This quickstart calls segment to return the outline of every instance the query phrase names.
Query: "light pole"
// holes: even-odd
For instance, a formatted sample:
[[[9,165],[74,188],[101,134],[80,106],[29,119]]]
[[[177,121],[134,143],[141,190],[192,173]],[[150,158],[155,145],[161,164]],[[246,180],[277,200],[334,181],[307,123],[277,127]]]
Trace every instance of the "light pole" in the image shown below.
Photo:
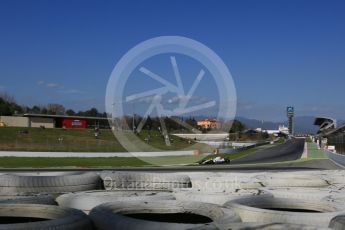
[[[134,101],[132,104],[132,110],[133,114],[132,119],[132,124],[133,134],[135,131],[135,114],[134,105]]]

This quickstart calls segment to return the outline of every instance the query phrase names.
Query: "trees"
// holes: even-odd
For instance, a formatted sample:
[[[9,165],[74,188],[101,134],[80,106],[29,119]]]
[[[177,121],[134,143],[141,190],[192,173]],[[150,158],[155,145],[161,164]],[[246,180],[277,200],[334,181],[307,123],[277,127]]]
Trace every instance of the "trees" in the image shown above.
[[[55,103],[51,104],[48,104],[47,106],[47,110],[48,114],[54,115],[58,115],[65,114],[65,107],[63,105]]]
[[[152,128],[153,122],[150,116],[148,116],[146,122],[145,127],[147,130],[151,130]]]
[[[230,130],[230,134],[231,133],[243,132],[246,128],[244,124],[238,120],[234,120],[232,126]]]
[[[0,93],[0,115],[10,116],[10,115],[23,113],[24,110],[23,110],[22,106],[19,105],[15,102],[14,97],[6,93]]]
[[[67,114],[65,115],[72,116],[76,115],[76,112],[73,110],[71,109],[68,109],[68,111],[67,109],[65,113]]]
[[[37,106],[33,106],[30,110],[29,108],[30,113],[38,114],[41,113],[41,108]]]

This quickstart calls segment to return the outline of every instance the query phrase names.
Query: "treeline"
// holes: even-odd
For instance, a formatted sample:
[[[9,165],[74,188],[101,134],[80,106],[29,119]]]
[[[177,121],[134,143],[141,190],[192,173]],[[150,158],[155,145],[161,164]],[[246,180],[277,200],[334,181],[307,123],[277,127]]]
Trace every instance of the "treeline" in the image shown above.
[[[34,114],[62,115],[75,116],[103,117],[105,117],[108,115],[104,112],[99,112],[96,108],[92,108],[88,110],[84,111],[75,111],[71,109],[66,109],[62,104],[53,103],[46,105],[36,105],[32,107],[24,106],[17,104],[13,96],[5,93],[0,93],[0,115],[6,116],[19,115],[27,113]],[[175,117],[170,118],[168,117],[164,117],[164,122],[168,130],[177,130],[189,132],[191,127],[206,132],[210,130],[199,128],[197,124],[197,119],[193,117]],[[140,123],[143,119],[143,117],[139,115],[135,115],[133,120],[133,116],[125,116],[117,120],[118,125],[123,126],[125,128],[133,130],[137,129]],[[160,118],[147,116],[143,129],[148,130],[158,130],[162,128],[161,125]],[[230,133],[243,132],[246,128],[244,124],[237,120],[232,121],[227,121],[232,123]],[[190,127],[187,128],[175,120],[178,120],[186,124]],[[223,121],[223,126],[228,123]]]
[[[23,107],[17,104],[13,96],[9,95],[5,93],[0,93],[0,114],[3,115],[9,116],[18,113],[23,113]]]
[[[148,116],[145,120],[144,125],[141,129],[148,130],[158,130],[162,129],[160,119],[163,119],[165,125],[168,130],[183,130],[188,131],[188,129],[182,125],[175,121],[177,120],[181,121],[189,125],[190,127],[197,128],[197,120],[193,117],[183,118],[185,117],[177,117],[173,118],[165,117],[161,118],[157,117],[152,117]],[[144,118],[141,116],[136,114],[133,119],[133,116],[125,116],[120,119],[119,118],[115,119],[117,124],[115,125],[118,127],[122,127],[120,128],[125,129],[135,130],[137,129]]]
[[[26,113],[37,114],[59,115],[80,116],[102,117],[106,117],[106,113],[99,112],[96,108],[92,108],[88,110],[84,111],[75,111],[71,109],[67,109],[62,105],[57,103],[53,103],[45,105],[36,105],[32,107],[19,105],[15,100],[14,97],[6,93],[0,93],[0,115],[7,116],[18,115]]]
[[[196,117],[163,117],[164,123],[168,131],[175,131],[192,132],[191,128],[196,129],[203,132],[207,132],[212,129],[206,129],[198,126]],[[136,130],[140,125],[140,124],[144,118],[141,116],[136,114],[135,116],[125,116],[120,119],[118,117],[116,120],[117,124],[115,125],[123,129]],[[152,117],[148,116],[146,119],[145,124],[141,129],[148,130],[158,130],[162,129],[160,119],[159,117]],[[234,133],[242,132],[246,130],[246,126],[238,120],[233,120],[235,121],[221,122],[220,130],[224,127],[228,127],[228,123],[233,123],[229,132]],[[189,128],[181,124],[182,123],[188,124]],[[181,122],[175,122],[179,120]]]

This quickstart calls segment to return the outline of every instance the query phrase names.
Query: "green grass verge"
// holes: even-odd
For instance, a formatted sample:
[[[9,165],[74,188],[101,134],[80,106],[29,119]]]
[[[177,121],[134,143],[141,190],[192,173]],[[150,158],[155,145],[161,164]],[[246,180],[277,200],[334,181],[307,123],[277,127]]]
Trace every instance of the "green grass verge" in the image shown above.
[[[177,156],[155,157],[143,157],[139,158],[133,157],[120,157],[98,158],[60,158],[38,157],[0,157],[0,168],[43,168],[66,167],[79,167],[83,168],[104,167],[130,167],[149,166],[153,166],[191,164],[195,163],[199,161],[204,158],[203,154],[198,156]]]
[[[66,167],[79,167],[83,168],[104,167],[128,167],[151,166],[174,165],[184,165],[193,164],[198,162],[202,160],[212,158],[218,156],[227,157],[230,159],[235,159],[255,152],[257,150],[254,148],[241,151],[237,153],[231,154],[218,154],[216,155],[212,154],[205,157],[204,155],[188,156],[177,156],[155,157],[142,157],[138,158],[134,157],[120,157],[98,158],[58,158],[36,157],[0,157],[0,168],[43,168]]]
[[[0,160],[0,168],[37,168],[60,167],[83,167],[87,168],[92,167],[103,167],[107,166],[111,167],[134,166],[147,166],[151,164],[134,157],[124,158],[117,157],[109,158],[55,158],[33,157],[2,157]]]
[[[0,129],[0,151],[34,151],[57,152],[127,152],[125,150],[114,136],[111,130],[102,130],[98,140],[94,136],[94,130],[86,129],[51,129],[29,128],[24,129],[28,130],[28,134],[22,134],[19,132],[25,128],[4,127]],[[149,135],[151,136],[149,144],[156,148],[164,150],[196,149],[199,149],[205,152],[212,152],[212,148],[204,144],[187,143],[189,142],[184,139],[172,136],[173,140],[170,146],[166,146],[165,141],[159,133],[158,131],[151,131],[149,132],[144,130],[136,136],[143,141]]]
[[[327,158],[325,153],[322,149],[318,149],[315,143],[307,143],[308,151],[308,159],[325,159]]]
[[[139,158],[153,165],[158,165],[162,166],[167,165],[188,165],[197,163],[206,157],[203,155],[198,155],[194,156],[193,155],[189,156],[177,156],[157,157],[149,157],[143,158],[145,157]]]

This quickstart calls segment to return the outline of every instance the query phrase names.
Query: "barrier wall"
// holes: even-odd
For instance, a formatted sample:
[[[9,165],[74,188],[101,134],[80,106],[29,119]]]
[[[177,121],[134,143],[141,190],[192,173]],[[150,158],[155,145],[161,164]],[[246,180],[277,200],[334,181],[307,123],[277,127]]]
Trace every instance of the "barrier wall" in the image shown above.
[[[4,126],[15,127],[29,127],[29,119],[26,117],[8,116],[0,116],[0,121],[4,123],[6,125]]]
[[[345,166],[345,155],[341,154],[339,154],[327,151],[326,153],[328,157],[329,158],[339,164],[343,166]]]

